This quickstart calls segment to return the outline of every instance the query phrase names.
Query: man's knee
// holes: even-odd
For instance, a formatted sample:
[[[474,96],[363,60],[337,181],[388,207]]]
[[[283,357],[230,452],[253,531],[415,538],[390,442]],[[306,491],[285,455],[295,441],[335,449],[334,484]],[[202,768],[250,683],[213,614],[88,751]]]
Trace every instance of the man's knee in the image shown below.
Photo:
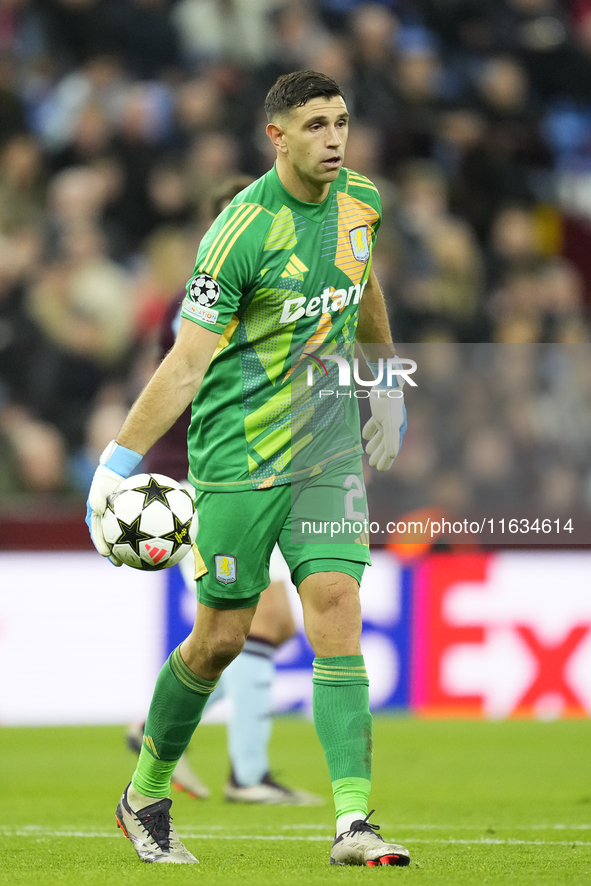
[[[236,630],[232,631],[224,630],[213,636],[208,638],[206,643],[210,660],[218,665],[223,669],[233,661],[242,650],[246,638],[244,632]]]
[[[316,573],[307,577],[298,588],[302,601],[306,631],[311,644],[317,656],[323,657],[327,656],[360,654],[361,614],[358,583],[353,577],[342,573]]]
[[[230,630],[225,628],[223,629],[205,634],[198,630],[194,630],[184,642],[182,648],[182,655],[189,667],[193,667],[197,673],[202,673],[204,668],[209,673],[220,674],[242,650],[245,639],[244,632],[236,629]]]
[[[210,679],[218,676],[242,650],[254,612],[254,607],[246,610],[214,610],[199,603],[196,621],[192,632],[182,645],[181,652],[186,664],[202,676],[214,675]]]
[[[298,589],[302,602],[305,611],[314,612],[319,616],[329,617],[334,613],[352,610],[355,611],[359,610],[359,585],[353,577],[344,573],[332,572],[324,572],[310,575],[301,583]]]

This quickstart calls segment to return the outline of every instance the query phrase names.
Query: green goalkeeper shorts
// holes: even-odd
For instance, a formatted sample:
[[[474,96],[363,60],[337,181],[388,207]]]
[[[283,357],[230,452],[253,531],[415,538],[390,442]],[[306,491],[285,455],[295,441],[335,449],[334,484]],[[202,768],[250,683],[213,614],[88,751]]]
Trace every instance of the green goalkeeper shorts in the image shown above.
[[[272,550],[277,542],[290,570],[296,588],[308,576],[317,572],[338,571],[351,575],[360,583],[366,563],[370,564],[367,506],[360,458],[318,476],[298,484],[235,492],[197,492],[195,501],[199,517],[197,541],[194,547],[196,564],[197,595],[200,602],[213,608],[238,609],[256,605],[261,593],[269,584],[269,561]]]

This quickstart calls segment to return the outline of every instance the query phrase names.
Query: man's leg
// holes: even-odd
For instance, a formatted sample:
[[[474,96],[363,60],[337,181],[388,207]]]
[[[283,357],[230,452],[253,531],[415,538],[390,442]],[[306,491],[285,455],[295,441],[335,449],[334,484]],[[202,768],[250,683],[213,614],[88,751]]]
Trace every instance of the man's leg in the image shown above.
[[[225,696],[229,699],[228,746],[232,770],[224,791],[227,799],[233,802],[279,803],[292,805],[319,805],[322,799],[304,791],[292,790],[271,780],[268,747],[271,733],[272,689],[275,670],[273,657],[276,648],[293,635],[295,626],[284,582],[290,581],[290,571],[277,546],[272,553],[269,568],[271,582],[261,596],[243,650],[222,674],[217,688],[210,697],[210,704]],[[193,770],[185,752],[179,761],[172,775],[172,785],[196,797],[208,797],[210,793]],[[194,558],[186,557],[179,565],[187,589],[194,586]],[[143,725],[131,727],[128,733],[128,742],[139,755],[143,736]]]
[[[204,799],[210,796],[211,792],[203,783],[191,765],[187,753],[183,753],[176,765],[171,777],[172,786],[180,791],[186,791],[191,797]],[[129,748],[139,756],[143,744],[146,722],[141,723],[134,723],[127,729],[126,740]],[[194,557],[188,555],[177,564],[188,592],[195,593],[195,564]],[[193,495],[194,491],[188,482],[182,484],[185,489]],[[219,688],[212,695],[217,696]]]
[[[223,670],[241,650],[255,611],[254,607],[242,610],[214,609],[198,602],[195,624],[190,635],[171,655],[163,667],[157,681],[146,724],[143,746],[132,781],[132,788],[142,795],[154,798],[168,796],[170,789],[170,776],[178,760],[186,748],[200,720],[205,706]]]
[[[133,842],[140,859],[147,861],[189,863],[196,861],[178,839],[170,821],[168,797],[172,773],[201,718],[205,705],[223,670],[241,650],[255,611],[254,605],[244,609],[215,609],[199,603],[194,627],[190,635],[171,655],[163,667],[157,681],[149,711],[141,753],[130,785],[123,795],[117,810],[118,823]]]
[[[315,727],[326,757],[334,796],[337,821],[336,837],[331,860],[332,864],[387,864],[406,865],[409,861],[408,851],[396,844],[384,844],[367,823],[368,801],[371,785],[372,739],[372,719],[369,707],[368,680],[360,647],[361,619],[358,581],[351,575],[336,571],[311,573],[299,583],[298,590],[302,601],[306,632],[315,653],[313,680],[313,710]]]
[[[371,785],[372,744],[372,719],[369,707],[368,680],[360,647],[361,615],[357,582],[352,576],[335,572],[314,573],[303,580],[298,589],[303,605],[305,630],[316,655],[313,674],[313,709],[315,726],[326,756],[334,794],[337,819],[361,813],[366,816]]]

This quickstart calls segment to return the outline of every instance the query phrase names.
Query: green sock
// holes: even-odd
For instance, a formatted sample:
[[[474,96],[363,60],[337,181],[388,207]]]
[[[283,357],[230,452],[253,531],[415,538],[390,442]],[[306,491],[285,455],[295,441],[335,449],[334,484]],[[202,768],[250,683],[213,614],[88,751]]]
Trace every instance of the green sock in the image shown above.
[[[168,797],[170,790],[170,778],[178,761],[185,750],[201,718],[205,705],[218,682],[201,678],[186,665],[181,656],[179,647],[173,651],[158,676],[144,732],[144,739],[138,763],[132,779],[133,789],[146,796],[157,798]]]
[[[367,813],[369,793],[371,788],[372,742],[372,719],[369,707],[368,680],[362,655],[319,658],[314,659],[313,680],[313,712],[316,731],[325,753],[332,785],[337,817],[352,812],[362,811]]]

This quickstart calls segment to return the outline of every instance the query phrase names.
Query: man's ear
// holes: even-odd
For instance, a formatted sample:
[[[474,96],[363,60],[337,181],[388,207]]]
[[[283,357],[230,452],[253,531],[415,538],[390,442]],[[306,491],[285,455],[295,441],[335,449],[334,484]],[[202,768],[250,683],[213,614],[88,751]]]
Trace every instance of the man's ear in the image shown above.
[[[285,139],[283,130],[277,123],[271,122],[266,126],[266,132],[272,143],[278,152],[285,153],[286,151]]]

